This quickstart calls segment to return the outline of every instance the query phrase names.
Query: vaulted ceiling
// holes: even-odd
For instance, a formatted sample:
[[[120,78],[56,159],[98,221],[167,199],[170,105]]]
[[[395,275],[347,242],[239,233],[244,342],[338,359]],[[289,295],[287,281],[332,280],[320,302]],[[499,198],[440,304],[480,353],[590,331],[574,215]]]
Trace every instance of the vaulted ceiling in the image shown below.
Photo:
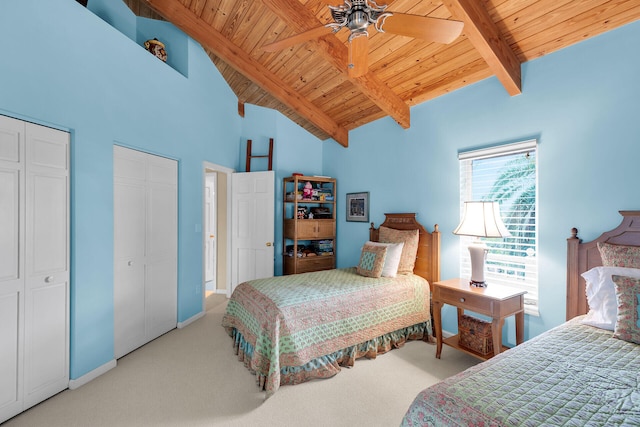
[[[411,127],[410,107],[494,75],[509,95],[516,96],[522,92],[521,63],[540,57],[640,18],[640,0],[378,0],[377,5],[388,5],[389,12],[460,21],[464,24],[461,35],[448,45],[376,30],[368,26],[368,73],[353,78],[349,74],[348,30],[344,29],[336,33],[324,32],[312,38],[273,52],[265,51],[264,46],[334,22],[328,5],[344,4],[344,0],[124,0],[136,15],[170,21],[203,46],[238,98],[239,113],[243,115],[243,105],[247,103],[276,109],[322,140],[330,138],[348,147],[348,131],[389,115],[403,128]]]

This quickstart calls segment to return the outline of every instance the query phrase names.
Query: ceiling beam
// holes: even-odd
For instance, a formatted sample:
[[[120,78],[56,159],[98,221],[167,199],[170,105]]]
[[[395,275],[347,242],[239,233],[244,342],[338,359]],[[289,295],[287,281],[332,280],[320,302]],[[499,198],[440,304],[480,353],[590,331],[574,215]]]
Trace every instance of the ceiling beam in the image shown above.
[[[475,0],[443,0],[444,4],[452,14],[454,18],[463,21],[465,25],[463,30],[467,37],[511,96],[521,94],[521,64],[487,12],[483,2]]]
[[[371,72],[359,77],[354,78],[348,77],[348,48],[332,33],[318,38],[314,38],[308,41],[316,45],[318,51],[330,64],[344,74],[358,89],[362,93],[383,111],[392,118],[401,126],[406,129],[410,127],[410,108],[399,96]],[[261,0],[275,14],[286,23],[288,27],[299,33],[324,26],[313,13],[298,1],[284,0]]]
[[[325,113],[299,94],[283,81],[265,67],[252,58],[240,48],[229,41],[221,34],[177,0],[144,0],[148,5],[166,19],[231,66],[287,106],[325,132],[343,146],[348,147],[348,130],[338,124]]]

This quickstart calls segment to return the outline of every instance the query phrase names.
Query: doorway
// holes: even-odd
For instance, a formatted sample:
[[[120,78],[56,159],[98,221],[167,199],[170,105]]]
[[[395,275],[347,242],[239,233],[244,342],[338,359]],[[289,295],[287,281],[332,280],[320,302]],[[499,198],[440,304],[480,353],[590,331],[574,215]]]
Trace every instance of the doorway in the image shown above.
[[[227,200],[230,196],[231,175],[235,170],[204,161],[203,166],[203,274],[202,292],[203,298],[203,311],[206,311],[206,297],[212,293],[230,295],[230,260],[228,254],[230,254],[230,204]]]
[[[216,249],[217,227],[216,219],[217,217],[217,199],[216,195],[217,179],[217,172],[207,172],[205,178],[205,213],[204,217],[205,251],[205,289],[207,298],[212,293],[217,292],[216,277]]]

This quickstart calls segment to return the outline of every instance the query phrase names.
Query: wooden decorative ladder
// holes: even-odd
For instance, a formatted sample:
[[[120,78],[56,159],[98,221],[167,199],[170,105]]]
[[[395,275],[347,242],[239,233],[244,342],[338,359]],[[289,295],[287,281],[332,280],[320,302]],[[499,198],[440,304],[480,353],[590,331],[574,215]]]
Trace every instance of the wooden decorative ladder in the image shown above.
[[[269,151],[267,155],[252,155],[252,140],[247,140],[246,168],[246,172],[251,172],[251,160],[255,158],[268,158],[268,170],[271,171],[273,164],[273,146],[274,142],[273,138],[269,138]]]

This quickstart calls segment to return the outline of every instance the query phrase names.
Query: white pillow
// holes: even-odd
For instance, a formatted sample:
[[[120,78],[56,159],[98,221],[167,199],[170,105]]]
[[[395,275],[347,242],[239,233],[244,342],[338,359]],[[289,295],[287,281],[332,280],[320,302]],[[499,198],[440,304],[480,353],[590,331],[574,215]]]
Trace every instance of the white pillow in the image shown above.
[[[618,275],[636,278],[640,278],[640,269],[621,267],[596,267],[582,274],[586,282],[586,294],[589,306],[589,311],[583,319],[581,323],[597,327],[603,329],[614,331],[618,312],[618,306],[615,289],[615,285],[611,275]]]
[[[403,242],[397,243],[383,243],[369,241],[365,243],[375,246],[382,246],[387,247],[387,251],[382,272],[382,277],[396,277],[397,275],[398,267],[401,259],[402,251],[404,244]]]

